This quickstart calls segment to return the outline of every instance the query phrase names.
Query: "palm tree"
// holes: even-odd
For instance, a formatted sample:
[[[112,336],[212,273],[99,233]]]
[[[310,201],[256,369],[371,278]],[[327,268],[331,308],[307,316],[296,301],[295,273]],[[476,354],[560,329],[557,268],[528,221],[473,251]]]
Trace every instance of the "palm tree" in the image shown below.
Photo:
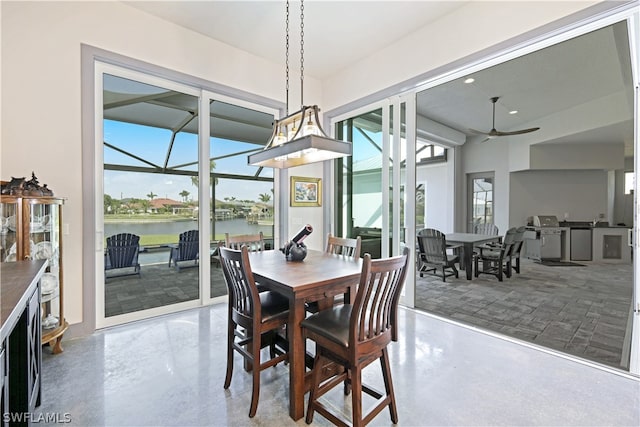
[[[187,198],[190,194],[190,192],[186,190],[184,190],[179,193],[179,195],[183,198],[183,202],[187,202]]]
[[[158,195],[152,192],[154,191],[151,191],[150,193],[145,196],[147,197],[151,200],[152,200]]]
[[[193,175],[195,176],[191,176],[191,183],[196,187],[200,186],[199,185],[199,180],[198,175]],[[216,165],[214,160],[210,160],[210,173],[214,170]],[[218,179],[217,177],[213,179],[213,184],[216,185],[218,184]]]
[[[261,202],[266,203],[268,203],[271,199],[271,195],[267,193],[261,193],[263,194],[259,194],[259,198]]]

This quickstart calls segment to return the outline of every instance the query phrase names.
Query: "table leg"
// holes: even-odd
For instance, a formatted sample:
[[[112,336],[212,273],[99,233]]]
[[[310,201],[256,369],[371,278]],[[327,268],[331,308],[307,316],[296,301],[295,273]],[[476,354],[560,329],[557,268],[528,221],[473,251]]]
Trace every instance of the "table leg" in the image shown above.
[[[289,368],[290,377],[289,394],[290,417],[294,420],[301,419],[304,415],[305,376],[306,371],[305,358],[306,348],[300,324],[305,317],[305,308],[304,299],[293,301],[290,305],[289,332],[288,335],[290,341],[289,356],[290,367]]]
[[[473,243],[468,243],[470,244],[465,243],[464,248],[464,252],[463,257],[465,268],[467,281],[472,279],[472,265],[473,247]]]

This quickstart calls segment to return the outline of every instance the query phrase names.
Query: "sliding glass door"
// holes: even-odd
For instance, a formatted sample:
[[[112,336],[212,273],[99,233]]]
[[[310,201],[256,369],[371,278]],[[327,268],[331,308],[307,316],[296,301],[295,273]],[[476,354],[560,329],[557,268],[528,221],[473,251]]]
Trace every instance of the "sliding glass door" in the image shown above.
[[[104,327],[206,304],[227,295],[218,261],[217,246],[226,234],[245,234],[262,231],[267,241],[272,243],[274,234],[275,200],[273,170],[247,166],[246,154],[262,149],[270,137],[275,111],[192,87],[99,62],[96,66],[96,140],[100,147],[96,156],[96,189],[98,194],[96,228],[99,239],[96,255],[96,326]]]
[[[415,231],[415,190],[413,184],[415,180],[415,155],[407,157],[407,153],[413,153],[415,118],[413,99],[398,99],[374,105],[343,118],[337,118],[334,123],[336,138],[353,142],[353,156],[336,160],[336,205],[342,208],[336,210],[335,234],[346,237],[362,237],[362,253],[368,253],[375,259],[400,254],[405,246],[413,247],[413,235]],[[407,285],[404,297],[404,304],[412,305],[413,288]],[[407,283],[413,283],[413,273],[409,274]]]

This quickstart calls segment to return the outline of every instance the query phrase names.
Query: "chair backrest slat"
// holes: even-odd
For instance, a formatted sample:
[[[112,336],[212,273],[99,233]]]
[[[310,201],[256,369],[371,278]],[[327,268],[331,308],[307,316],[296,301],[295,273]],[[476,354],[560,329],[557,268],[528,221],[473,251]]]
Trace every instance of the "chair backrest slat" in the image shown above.
[[[235,235],[233,236],[228,233],[225,233],[225,246],[232,249],[239,250],[241,249],[242,245],[246,245],[249,252],[257,252],[265,250],[265,245],[263,233],[259,232],[258,234],[251,234]]]
[[[234,319],[241,325],[245,327],[251,327],[254,320],[254,313],[260,313],[261,307],[260,299],[249,261],[247,246],[243,246],[240,250],[237,250],[224,247],[219,247],[220,261],[228,291],[230,308],[234,314]]]
[[[360,257],[361,253],[361,237],[359,236],[356,238],[344,238],[333,236],[330,232],[328,235],[326,251],[328,253],[339,254],[356,259]]]
[[[406,277],[409,257],[409,249],[405,248],[402,256],[372,260],[369,254],[365,254],[361,276],[356,296],[352,308],[350,324],[350,342],[360,343],[370,340],[397,340],[397,307],[401,290]]]

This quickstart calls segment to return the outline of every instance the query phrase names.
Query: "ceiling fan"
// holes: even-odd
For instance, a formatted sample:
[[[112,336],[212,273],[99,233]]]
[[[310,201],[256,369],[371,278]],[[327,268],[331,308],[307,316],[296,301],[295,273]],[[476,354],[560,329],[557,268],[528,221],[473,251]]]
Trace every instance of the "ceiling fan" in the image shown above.
[[[499,97],[492,97],[491,101],[493,105],[493,116],[492,129],[488,132],[484,132],[473,129],[468,129],[473,133],[480,135],[485,135],[488,137],[480,142],[485,142],[488,140],[503,136],[518,135],[532,132],[536,131],[540,129],[539,127],[512,131],[500,131],[496,130],[495,125],[495,107],[497,100],[498,102]]]

